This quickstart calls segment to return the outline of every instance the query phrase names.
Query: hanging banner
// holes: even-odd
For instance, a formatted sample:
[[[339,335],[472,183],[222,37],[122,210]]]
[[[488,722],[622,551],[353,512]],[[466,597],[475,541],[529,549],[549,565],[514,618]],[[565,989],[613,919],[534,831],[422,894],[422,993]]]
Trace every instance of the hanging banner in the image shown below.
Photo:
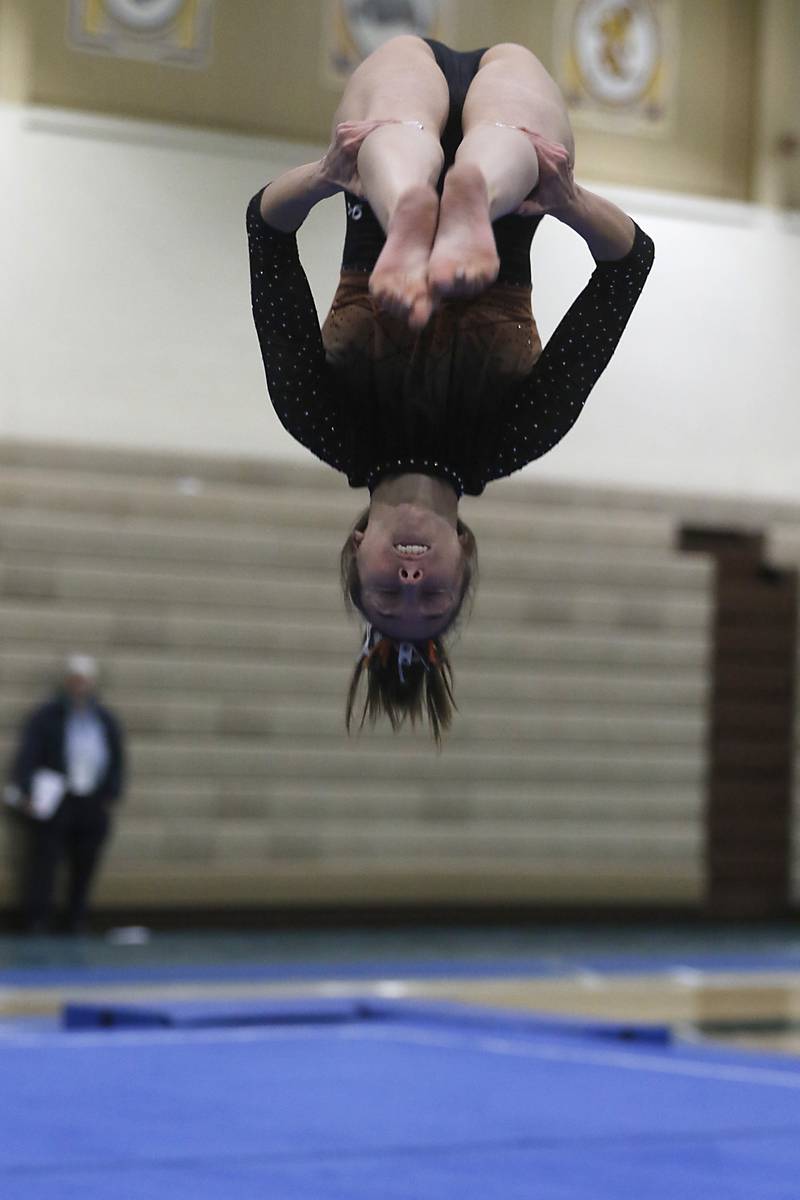
[[[662,134],[668,132],[673,120],[678,41],[676,0],[558,0],[555,29],[555,76],[566,98],[575,124],[588,124],[607,131]]]
[[[328,81],[341,82],[347,79],[357,65],[382,43],[403,33],[442,40],[446,37],[449,0],[328,0],[328,18],[324,41],[324,74]]]
[[[202,67],[208,64],[210,57],[213,0],[70,0],[67,35],[68,45],[78,50],[186,67]]]

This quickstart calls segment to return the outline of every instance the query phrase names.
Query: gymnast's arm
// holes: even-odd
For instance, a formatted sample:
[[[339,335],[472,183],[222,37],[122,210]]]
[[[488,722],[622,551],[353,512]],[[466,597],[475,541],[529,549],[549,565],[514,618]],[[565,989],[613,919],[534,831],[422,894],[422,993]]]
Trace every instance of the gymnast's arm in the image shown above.
[[[326,176],[323,165],[325,160],[321,159],[285,172],[265,188],[261,196],[260,213],[262,219],[274,229],[286,233],[294,232],[300,227],[311,210],[316,204],[343,189]]]
[[[317,203],[343,190],[360,195],[361,191],[357,165],[358,153],[366,137],[379,126],[396,122],[392,119],[375,119],[366,121],[341,122],[336,126],[331,144],[320,159],[284,172],[262,193],[260,211],[262,219],[274,229],[287,233],[296,231]]]
[[[569,203],[551,209],[549,214],[579,234],[586,243],[596,263],[616,261],[625,257],[632,250],[637,230],[634,221],[615,204],[579,185],[574,185],[574,193]]]
[[[620,246],[632,240],[627,252],[620,257],[599,260],[590,279],[554,332],[528,378],[518,383],[506,397],[501,437],[491,478],[507,475],[551,450],[574,425],[594,385],[610,361],[640,295],[654,259],[653,240],[630,219],[630,229],[612,213],[613,228],[591,231],[596,247]]]
[[[304,271],[300,262],[295,234],[274,227],[262,218],[264,193],[258,193],[250,202],[247,212],[252,308],[272,405],[284,428],[299,442],[332,467],[347,472],[351,458],[350,441],[341,394],[327,365],[315,303]],[[280,202],[286,215],[285,198]]]
[[[394,121],[382,119],[337,124],[331,144],[321,159],[284,172],[251,201],[247,213],[253,313],[266,372],[270,397],[281,424],[301,443],[329,465],[350,474],[355,432],[347,416],[345,398],[328,368],[314,301],[298,255],[295,233],[316,203],[344,190],[360,194],[357,163],[359,149],[367,136],[377,127]]]

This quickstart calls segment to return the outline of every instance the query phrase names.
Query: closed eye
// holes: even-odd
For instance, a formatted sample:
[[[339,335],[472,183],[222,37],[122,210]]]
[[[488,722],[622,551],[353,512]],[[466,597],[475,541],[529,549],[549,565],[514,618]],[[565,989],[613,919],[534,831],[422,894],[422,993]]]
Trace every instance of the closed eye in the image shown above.
[[[388,621],[399,619],[403,616],[400,607],[389,610],[385,607],[385,602],[399,599],[403,594],[402,589],[392,588],[372,587],[365,596],[366,599],[373,598],[375,615],[378,619]],[[440,621],[447,616],[454,598],[447,589],[436,589],[423,592],[419,598],[429,605],[439,602],[440,607],[434,611],[423,611],[418,613],[418,619],[429,622]],[[377,602],[382,602],[380,608]]]
[[[445,609],[435,613],[424,613],[420,614],[420,619],[431,622],[435,621],[439,621],[446,615],[449,610]],[[384,620],[391,620],[398,619],[401,615],[397,612],[383,612],[376,609],[375,612],[377,617]]]

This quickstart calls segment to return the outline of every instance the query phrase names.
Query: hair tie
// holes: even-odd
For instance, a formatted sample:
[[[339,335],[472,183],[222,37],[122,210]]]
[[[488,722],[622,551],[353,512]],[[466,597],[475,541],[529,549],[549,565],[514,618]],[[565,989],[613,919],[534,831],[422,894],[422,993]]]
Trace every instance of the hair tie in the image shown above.
[[[376,652],[385,668],[388,664],[389,656],[392,646],[396,646],[398,657],[398,671],[401,684],[405,682],[405,669],[417,659],[421,662],[426,671],[438,662],[434,642],[428,640],[425,657],[414,643],[406,641],[395,643],[371,625],[367,625],[364,639],[359,657],[368,663]]]
[[[414,656],[416,649],[412,643],[408,642],[401,642],[398,647],[398,672],[401,683],[405,683],[405,668],[413,662]]]

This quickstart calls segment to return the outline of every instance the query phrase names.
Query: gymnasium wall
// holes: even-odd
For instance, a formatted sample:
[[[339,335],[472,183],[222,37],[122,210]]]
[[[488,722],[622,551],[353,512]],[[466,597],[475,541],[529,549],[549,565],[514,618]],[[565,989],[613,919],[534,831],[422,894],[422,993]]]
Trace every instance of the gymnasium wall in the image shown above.
[[[278,424],[266,399],[262,368],[250,319],[243,214],[247,199],[270,175],[319,153],[318,147],[23,106],[0,107],[0,172],[14,185],[0,190],[0,258],[4,264],[0,332],[4,384],[0,393],[0,437],[290,459],[304,455]],[[795,383],[800,369],[800,345],[796,336],[796,282],[800,268],[800,217],[742,203],[603,187],[645,226],[657,242],[657,263],[626,337],[575,430],[562,446],[527,471],[540,479],[800,499],[796,454],[800,425]],[[545,339],[588,275],[592,261],[576,236],[548,219],[534,239],[534,306]],[[324,311],[335,285],[344,214],[337,198],[316,209],[302,235],[302,253],[320,309]]]
[[[207,62],[192,71],[78,52],[66,42],[67,0],[0,0],[0,99],[312,141],[324,140],[342,86],[325,70],[326,29],[338,0],[217,0],[214,6],[212,50]],[[583,171],[605,181],[745,199],[779,199],[784,189],[800,197],[800,164],[780,159],[775,140],[789,126],[798,101],[795,62],[800,41],[800,11],[794,0],[669,0],[677,19],[677,38],[669,59],[674,68],[674,110],[669,124],[656,135],[643,131],[620,133],[586,124],[576,129]],[[518,41],[533,49],[549,69],[554,70],[557,0],[448,0],[441,36],[457,48],[466,49],[502,41]]]

